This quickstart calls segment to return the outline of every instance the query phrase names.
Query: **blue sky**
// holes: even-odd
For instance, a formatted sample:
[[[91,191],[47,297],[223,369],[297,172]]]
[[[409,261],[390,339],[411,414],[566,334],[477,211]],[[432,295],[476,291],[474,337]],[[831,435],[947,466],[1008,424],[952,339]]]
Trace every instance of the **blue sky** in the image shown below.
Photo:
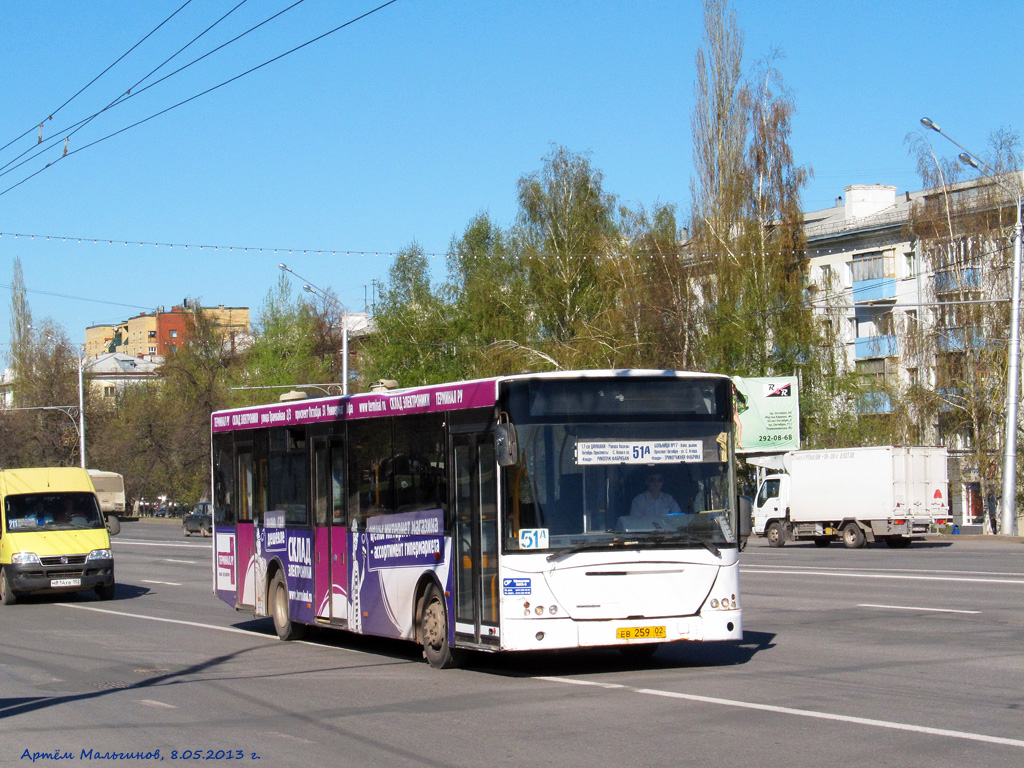
[[[0,146],[29,131],[0,153],[0,286],[10,286],[15,258],[21,258],[33,316],[62,323],[73,342],[83,342],[86,325],[108,323],[191,296],[209,305],[249,306],[256,315],[284,262],[316,286],[333,289],[352,311],[362,308],[373,281],[386,278],[391,254],[417,241],[435,260],[440,278],[449,241],[483,210],[504,227],[515,221],[517,179],[539,169],[553,142],[589,156],[604,174],[606,190],[628,204],[675,203],[684,217],[690,204],[694,56],[701,39],[702,11],[699,1],[402,0],[205,96],[91,147],[85,146],[267,61],[378,6],[383,0],[308,0],[255,33],[91,121],[68,139],[69,156],[60,159],[68,127],[97,112],[235,5],[239,0],[195,0],[60,111],[53,112],[173,13],[186,0],[54,0],[46,3],[4,0],[0,69]],[[734,0],[749,67],[776,47],[786,56],[779,65],[797,103],[792,142],[797,162],[813,167],[815,176],[803,194],[804,209],[829,207],[847,184],[884,183],[906,190],[920,186],[904,140],[926,114],[966,145],[981,153],[992,130],[1024,128],[1015,39],[1007,32],[1021,16],[1019,3],[1000,0],[974,4],[869,0],[858,3]],[[289,0],[249,0],[146,84],[287,7]],[[0,298],[0,352],[8,350],[10,302],[6,288]],[[42,133],[58,142],[50,152],[15,168],[37,149],[38,124],[51,114]],[[938,134],[932,134],[940,154],[956,155]],[[51,167],[14,187],[49,161]]]

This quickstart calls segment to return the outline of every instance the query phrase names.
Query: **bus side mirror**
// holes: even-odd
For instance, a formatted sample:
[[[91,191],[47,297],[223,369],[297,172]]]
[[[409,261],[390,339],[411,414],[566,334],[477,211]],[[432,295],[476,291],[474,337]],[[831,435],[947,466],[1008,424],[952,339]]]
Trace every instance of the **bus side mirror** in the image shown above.
[[[744,540],[750,537],[752,530],[752,501],[750,497],[745,495],[740,495],[737,499],[737,506],[739,517],[740,538]]]
[[[499,466],[504,467],[515,465],[518,459],[518,449],[517,438],[515,428],[512,424],[505,422],[496,425],[495,430],[495,447],[496,459]]]
[[[106,526],[110,535],[116,535],[120,533],[120,525],[119,520],[116,516],[108,515],[106,519]]]

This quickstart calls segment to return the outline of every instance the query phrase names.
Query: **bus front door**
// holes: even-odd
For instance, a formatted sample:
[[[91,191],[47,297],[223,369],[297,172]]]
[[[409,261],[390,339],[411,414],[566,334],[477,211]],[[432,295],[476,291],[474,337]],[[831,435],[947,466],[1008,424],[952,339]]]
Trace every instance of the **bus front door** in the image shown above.
[[[455,627],[457,640],[484,646],[498,646],[498,600],[496,471],[493,434],[453,434],[453,447],[455,494]]]

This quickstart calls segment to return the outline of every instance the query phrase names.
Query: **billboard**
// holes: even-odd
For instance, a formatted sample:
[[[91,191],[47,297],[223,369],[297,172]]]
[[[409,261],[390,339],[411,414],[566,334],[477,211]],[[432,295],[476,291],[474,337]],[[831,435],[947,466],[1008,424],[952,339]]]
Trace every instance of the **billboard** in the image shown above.
[[[732,377],[737,430],[737,451],[741,453],[785,451],[800,449],[799,402],[797,378],[788,377],[754,378]]]

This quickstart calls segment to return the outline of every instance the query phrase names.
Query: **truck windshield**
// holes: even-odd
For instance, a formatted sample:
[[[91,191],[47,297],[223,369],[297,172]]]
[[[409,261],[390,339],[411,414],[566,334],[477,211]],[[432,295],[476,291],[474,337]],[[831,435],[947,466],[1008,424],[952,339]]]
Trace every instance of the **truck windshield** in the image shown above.
[[[103,528],[105,524],[103,520],[94,494],[83,492],[66,492],[62,493],[7,495],[5,511],[6,527],[7,532],[22,532],[32,530],[67,530]]]
[[[720,421],[637,421],[619,422],[521,424],[517,429],[519,462],[504,469],[505,551],[532,549],[576,551],[624,546],[706,548],[713,551],[736,543],[728,457],[728,431]]]

